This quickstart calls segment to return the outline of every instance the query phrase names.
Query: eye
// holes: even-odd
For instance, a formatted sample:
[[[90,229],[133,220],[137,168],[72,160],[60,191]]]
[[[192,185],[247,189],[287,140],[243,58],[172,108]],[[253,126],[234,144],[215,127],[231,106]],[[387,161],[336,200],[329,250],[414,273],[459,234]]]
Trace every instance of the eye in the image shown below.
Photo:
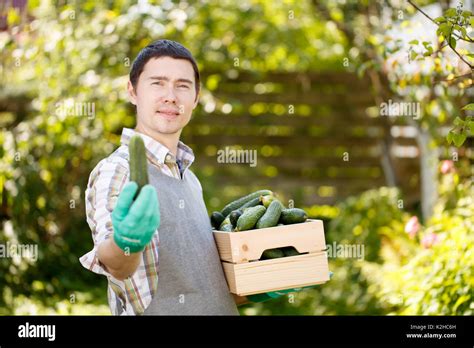
[[[157,81],[159,82],[153,82],[152,85],[161,85],[164,83],[161,81]]]
[[[186,85],[180,85],[177,87],[182,88],[188,89],[190,87]]]

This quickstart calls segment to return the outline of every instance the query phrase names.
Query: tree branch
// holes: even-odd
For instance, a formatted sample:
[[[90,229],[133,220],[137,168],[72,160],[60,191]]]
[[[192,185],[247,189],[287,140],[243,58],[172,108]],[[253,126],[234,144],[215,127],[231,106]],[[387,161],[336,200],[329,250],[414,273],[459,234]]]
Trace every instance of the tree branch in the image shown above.
[[[455,80],[463,78],[474,78],[474,73],[472,72],[462,75],[456,76],[450,79],[445,79],[433,80],[433,83],[447,82],[449,83]]]
[[[439,27],[439,24],[427,14],[411,0],[407,0],[409,4],[411,4],[415,9],[421,13],[432,22],[437,26]],[[461,40],[468,42],[474,42],[474,39],[472,39],[469,37],[466,39],[457,35],[457,34],[452,33],[452,35]]]
[[[474,66],[469,63],[456,49],[452,46],[449,38],[445,39],[449,46],[453,51],[464,63],[468,65],[471,70],[473,70]],[[431,21],[437,26],[439,27],[439,24],[437,23],[427,14],[420,8],[411,0],[407,0],[409,4],[411,4],[415,9],[421,13]],[[451,26],[450,35],[450,37],[453,36],[459,39],[469,42],[474,42],[474,40],[470,39],[471,40],[467,40],[453,33],[453,26]]]
[[[445,39],[448,43],[449,46],[463,62],[469,66],[472,71],[474,68],[474,66],[469,63],[456,49],[452,46],[451,41],[448,37],[448,39],[445,38]],[[452,27],[451,25],[450,36],[454,34],[452,34],[453,29],[453,25]]]

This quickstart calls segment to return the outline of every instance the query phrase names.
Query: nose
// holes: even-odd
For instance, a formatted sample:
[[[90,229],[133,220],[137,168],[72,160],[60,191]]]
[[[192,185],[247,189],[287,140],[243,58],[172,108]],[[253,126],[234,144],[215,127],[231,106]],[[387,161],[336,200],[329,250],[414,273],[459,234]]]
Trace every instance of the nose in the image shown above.
[[[171,103],[176,104],[176,97],[174,91],[173,86],[171,86],[166,89],[165,94],[163,97],[163,101],[166,103]]]

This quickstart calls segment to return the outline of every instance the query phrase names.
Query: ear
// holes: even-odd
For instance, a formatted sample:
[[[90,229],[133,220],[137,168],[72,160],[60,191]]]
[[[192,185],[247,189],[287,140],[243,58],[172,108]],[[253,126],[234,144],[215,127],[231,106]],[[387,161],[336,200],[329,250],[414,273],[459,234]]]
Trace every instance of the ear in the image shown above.
[[[200,91],[199,91],[196,96],[195,101],[193,106],[193,110],[195,109],[198,104],[199,101]]]
[[[131,103],[136,106],[137,104],[137,98],[134,87],[133,86],[131,82],[132,81],[128,81],[128,85],[127,87]]]

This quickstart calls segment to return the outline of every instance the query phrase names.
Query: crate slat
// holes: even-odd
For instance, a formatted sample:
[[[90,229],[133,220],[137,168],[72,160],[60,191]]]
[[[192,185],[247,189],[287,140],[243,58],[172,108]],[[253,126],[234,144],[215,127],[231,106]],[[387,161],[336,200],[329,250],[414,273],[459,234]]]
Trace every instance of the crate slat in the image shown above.
[[[214,231],[214,236],[221,260],[236,264],[260,259],[263,252],[268,249],[292,246],[300,253],[313,252],[318,252],[326,249],[326,245],[324,235],[324,228],[322,220],[308,220],[307,222],[296,224],[268,228],[257,230],[253,230],[238,232],[232,232]]]
[[[325,283],[329,280],[329,271],[326,251],[308,254],[240,264],[222,263],[230,291],[240,296],[245,296],[260,293],[301,287]]]

